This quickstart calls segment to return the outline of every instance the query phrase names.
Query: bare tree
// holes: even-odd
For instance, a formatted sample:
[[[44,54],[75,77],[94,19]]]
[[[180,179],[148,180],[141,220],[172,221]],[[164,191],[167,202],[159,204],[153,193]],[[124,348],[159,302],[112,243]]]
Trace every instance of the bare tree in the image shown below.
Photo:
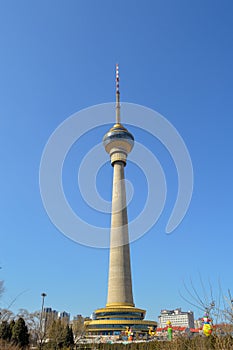
[[[189,285],[183,283],[184,288],[184,292],[179,294],[184,300],[191,305],[209,315],[209,317],[213,320],[215,324],[221,324],[220,331],[223,331],[224,334],[232,334],[233,328],[233,298],[230,289],[228,289],[228,293],[224,293],[222,289],[220,281],[218,281],[217,291],[213,292],[213,287],[209,281],[208,284],[204,284],[200,275],[199,278],[199,289],[193,282],[190,278]],[[216,333],[218,330],[216,328]]]
[[[233,300],[230,289],[228,289],[228,296],[225,296],[224,299],[224,306],[223,313],[227,322],[230,322],[228,323],[233,324]]]
[[[85,332],[84,321],[85,320],[80,314],[76,319],[72,321],[72,328],[75,340],[77,340],[82,337]]]
[[[2,321],[6,321],[8,322],[14,319],[15,317],[14,313],[10,310],[8,309],[0,309],[0,320]]]
[[[22,317],[24,320],[28,328],[29,332],[31,336],[31,340],[34,346],[35,345],[38,343],[38,342],[40,338],[40,312],[38,311],[31,313],[29,312],[25,309],[20,309],[17,315],[17,317]]]
[[[184,292],[179,292],[182,299],[188,303],[204,313],[208,314],[211,319],[215,319],[216,322],[222,318],[222,310],[220,306],[222,298],[222,291],[219,283],[218,294],[214,294],[212,285],[209,280],[207,284],[204,284],[202,279],[199,274],[199,288],[194,284],[192,279],[189,280],[189,284],[183,282]]]
[[[45,312],[41,313],[41,311],[36,311],[32,313],[31,313],[24,309],[20,309],[17,315],[18,317],[22,317],[24,319],[27,326],[31,335],[31,338],[34,345],[38,344],[42,349],[42,346],[45,340],[47,335],[47,331],[54,320],[55,318],[54,314],[49,314]]]
[[[54,320],[50,326],[49,325],[48,332],[49,344],[51,345],[54,350],[57,350],[61,348],[64,344],[66,333],[66,329],[67,323],[62,321],[61,319],[56,319],[58,320]]]

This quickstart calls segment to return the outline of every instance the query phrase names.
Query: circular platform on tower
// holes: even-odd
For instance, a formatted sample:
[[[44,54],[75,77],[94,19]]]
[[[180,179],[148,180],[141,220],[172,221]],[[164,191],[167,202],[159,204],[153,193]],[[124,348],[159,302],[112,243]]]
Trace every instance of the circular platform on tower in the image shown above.
[[[133,147],[134,143],[134,138],[132,134],[121,124],[117,123],[104,135],[103,140],[103,144],[107,153],[109,153],[111,157],[111,164],[113,165],[115,161],[120,161],[124,162],[125,165],[127,156],[131,151]]]
[[[105,308],[98,309],[94,312],[92,320],[85,322],[86,332],[90,335],[115,335],[120,334],[127,331],[129,328],[133,333],[144,334],[148,333],[151,328],[155,329],[157,326],[157,322],[154,321],[144,320],[145,315],[146,311],[145,310],[123,305],[119,305],[117,306],[108,306]]]

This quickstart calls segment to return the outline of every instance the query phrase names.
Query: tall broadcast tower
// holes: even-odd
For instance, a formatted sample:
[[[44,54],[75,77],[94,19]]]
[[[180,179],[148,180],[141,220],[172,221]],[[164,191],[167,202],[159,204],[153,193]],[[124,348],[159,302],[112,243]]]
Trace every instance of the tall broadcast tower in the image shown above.
[[[110,156],[111,164],[113,168],[112,206],[111,221],[110,248],[108,286],[108,294],[106,307],[95,311],[92,320],[85,323],[87,332],[91,334],[101,335],[111,335],[120,333],[130,329],[132,333],[148,333],[149,329],[156,327],[157,323],[153,321],[144,321],[145,310],[135,308],[133,298],[130,259],[130,252],[128,228],[128,223],[124,169],[128,155],[132,150],[134,143],[134,136],[121,124],[120,111],[119,71],[118,65],[116,65],[116,122],[112,128],[103,136],[103,144],[106,151]]]

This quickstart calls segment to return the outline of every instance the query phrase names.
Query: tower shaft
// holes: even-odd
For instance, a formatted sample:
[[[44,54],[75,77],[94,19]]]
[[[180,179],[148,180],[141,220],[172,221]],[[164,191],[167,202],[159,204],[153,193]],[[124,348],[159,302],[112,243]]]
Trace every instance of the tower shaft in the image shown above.
[[[125,164],[121,161],[116,161],[113,165],[113,177],[112,200],[111,234],[110,241],[110,252],[109,269],[108,290],[107,307],[112,307],[121,305],[124,306],[134,306],[132,288],[130,258],[129,238],[128,231],[128,220],[127,215],[126,196],[124,172],[124,168]]]

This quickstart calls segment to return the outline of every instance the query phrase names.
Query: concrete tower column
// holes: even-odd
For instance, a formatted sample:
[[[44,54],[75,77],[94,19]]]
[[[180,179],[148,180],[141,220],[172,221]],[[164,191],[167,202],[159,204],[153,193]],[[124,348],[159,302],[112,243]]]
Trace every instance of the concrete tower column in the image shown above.
[[[128,232],[128,223],[126,201],[126,197],[124,173],[124,162],[120,161],[115,161],[113,165],[113,177],[112,200],[112,209],[111,228],[110,247],[109,270],[107,307],[112,307],[121,305],[124,306],[134,306],[132,290],[130,259],[129,237]]]

